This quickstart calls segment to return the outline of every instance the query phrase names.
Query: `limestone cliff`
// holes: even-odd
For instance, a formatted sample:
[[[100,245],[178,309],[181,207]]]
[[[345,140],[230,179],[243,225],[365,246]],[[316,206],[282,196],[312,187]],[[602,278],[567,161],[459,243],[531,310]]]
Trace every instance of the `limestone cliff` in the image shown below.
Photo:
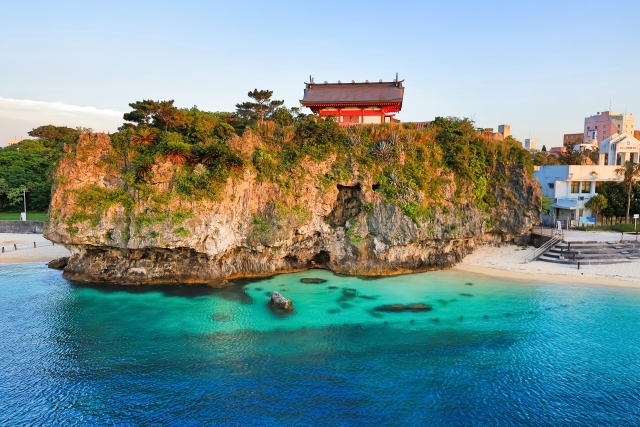
[[[216,200],[175,195],[174,186],[180,166],[161,156],[152,164],[149,182],[139,186],[131,174],[123,173],[131,159],[117,157],[109,134],[82,134],[75,145],[68,145],[56,171],[54,194],[44,236],[66,246],[73,253],[63,275],[69,279],[127,284],[168,283],[201,283],[221,286],[227,279],[265,276],[317,267],[348,275],[389,275],[452,267],[478,245],[488,241],[507,241],[526,233],[539,217],[540,193],[538,184],[522,165],[496,163],[502,177],[502,184],[488,190],[496,201],[490,209],[482,208],[465,198],[449,171],[437,171],[442,183],[438,199],[427,215],[412,219],[379,191],[375,176],[357,162],[351,162],[348,171],[329,180],[335,157],[318,162],[305,158],[292,173],[299,177],[288,187],[262,177],[252,168],[245,168],[237,176],[227,178]],[[259,143],[248,131],[244,137],[232,139],[229,144],[241,157],[248,158]]]

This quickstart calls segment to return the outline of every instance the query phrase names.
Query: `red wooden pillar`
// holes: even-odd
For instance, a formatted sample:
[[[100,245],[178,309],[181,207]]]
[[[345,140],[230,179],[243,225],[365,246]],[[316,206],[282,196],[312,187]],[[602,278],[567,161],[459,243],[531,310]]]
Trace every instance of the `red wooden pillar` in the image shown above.
[[[364,108],[362,108],[361,111],[361,123],[364,123]]]
[[[338,120],[336,121],[341,122],[341,110],[342,109],[338,108]]]

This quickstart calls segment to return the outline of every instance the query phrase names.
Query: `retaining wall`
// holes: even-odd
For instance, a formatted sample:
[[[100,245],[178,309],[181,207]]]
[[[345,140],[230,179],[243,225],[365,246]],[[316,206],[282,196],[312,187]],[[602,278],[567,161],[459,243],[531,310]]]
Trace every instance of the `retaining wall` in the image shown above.
[[[42,221],[24,221],[4,220],[0,220],[0,233],[6,233],[29,234],[43,234],[44,222]]]

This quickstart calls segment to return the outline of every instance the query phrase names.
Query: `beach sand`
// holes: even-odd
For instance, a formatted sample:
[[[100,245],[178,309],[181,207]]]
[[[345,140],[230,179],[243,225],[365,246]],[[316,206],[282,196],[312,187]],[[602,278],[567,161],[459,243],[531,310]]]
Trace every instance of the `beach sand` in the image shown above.
[[[538,281],[574,284],[587,284],[607,286],[616,286],[640,288],[640,262],[636,261],[631,263],[591,266],[581,266],[579,271],[575,265],[563,265],[537,261],[524,264],[524,259],[536,249],[531,246],[524,250],[514,245],[502,245],[501,247],[487,246],[477,248],[475,252],[468,256],[453,269],[462,271],[515,280]],[[585,238],[582,240],[596,240],[592,238]]]
[[[0,263],[40,262],[48,262],[56,258],[70,256],[70,253],[64,246],[58,245],[53,246],[51,242],[44,238],[42,234],[26,234],[0,233],[0,247],[5,247],[5,252],[0,254]],[[18,250],[14,250],[14,244],[17,245]],[[34,249],[34,242],[37,244]]]

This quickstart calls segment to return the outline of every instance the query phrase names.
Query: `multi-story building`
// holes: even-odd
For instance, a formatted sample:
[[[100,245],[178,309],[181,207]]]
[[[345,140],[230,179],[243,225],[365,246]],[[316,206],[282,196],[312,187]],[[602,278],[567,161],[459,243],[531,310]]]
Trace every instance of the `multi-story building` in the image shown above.
[[[524,140],[523,147],[528,150],[536,150],[537,148],[537,139],[530,139],[530,138]]]
[[[577,225],[580,217],[588,217],[592,215],[588,209],[584,208],[584,204],[597,193],[602,182],[615,181],[621,181],[622,177],[614,172],[626,161],[638,162],[640,158],[640,141],[629,134],[616,134],[600,142],[600,154],[598,164],[584,165],[535,166],[534,177],[540,182],[543,194],[554,199],[550,214],[543,218],[553,223],[559,220],[566,224]]]
[[[634,136],[634,131],[635,117],[631,114],[622,114],[612,111],[605,111],[592,116],[585,118],[584,129],[584,138],[583,142],[587,143],[593,138],[597,143],[604,140],[615,134],[627,135]],[[595,131],[595,136],[593,132],[588,131]]]
[[[581,144],[585,141],[585,137],[583,133],[575,133],[573,134],[564,134],[563,141],[563,146],[564,146],[570,143],[574,145]]]
[[[501,136],[504,138],[510,137],[509,136],[511,135],[510,130],[510,125],[506,124],[501,124],[503,125],[499,125],[498,129],[498,133],[503,135]]]
[[[22,141],[22,138],[18,139],[8,140],[7,145],[8,146],[10,146],[18,143]]]

